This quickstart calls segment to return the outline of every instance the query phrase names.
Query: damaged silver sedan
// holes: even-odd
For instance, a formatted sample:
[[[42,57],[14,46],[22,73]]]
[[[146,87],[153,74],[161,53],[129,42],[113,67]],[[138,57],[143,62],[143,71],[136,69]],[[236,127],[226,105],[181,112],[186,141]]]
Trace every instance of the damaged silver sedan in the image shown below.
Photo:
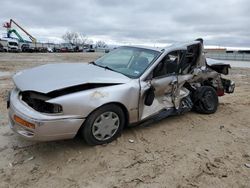
[[[155,49],[140,47],[132,47],[128,46],[120,47],[93,62],[78,64],[66,63],[45,65],[20,72],[13,76],[15,88],[11,91],[8,102],[10,126],[16,133],[28,139],[43,141],[74,138],[77,134],[82,135],[87,144],[94,145],[108,143],[117,138],[125,127],[154,121],[170,116],[184,113],[193,110],[199,113],[210,114],[216,112],[218,104],[218,96],[222,96],[226,93],[234,93],[234,82],[221,77],[227,75],[230,65],[216,63],[210,64],[208,59],[204,56],[202,39],[188,43],[175,45],[164,49]]]

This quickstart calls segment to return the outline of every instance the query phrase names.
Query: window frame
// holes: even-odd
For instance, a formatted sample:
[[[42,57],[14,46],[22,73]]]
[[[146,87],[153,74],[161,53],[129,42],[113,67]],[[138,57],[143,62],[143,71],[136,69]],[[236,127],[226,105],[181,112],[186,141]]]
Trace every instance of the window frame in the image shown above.
[[[181,52],[183,50],[174,50],[169,52],[161,59],[162,60],[158,63],[157,63],[156,67],[154,67],[154,68],[150,73],[148,77],[151,77],[153,79],[159,79],[171,76],[174,76],[179,74],[179,66],[182,59],[183,58]],[[164,60],[164,58],[172,53],[174,53],[175,52],[179,53],[178,54],[177,69],[175,73],[168,73],[164,75],[162,75],[155,77],[153,75],[155,69],[157,69],[157,68],[161,62],[162,63]]]

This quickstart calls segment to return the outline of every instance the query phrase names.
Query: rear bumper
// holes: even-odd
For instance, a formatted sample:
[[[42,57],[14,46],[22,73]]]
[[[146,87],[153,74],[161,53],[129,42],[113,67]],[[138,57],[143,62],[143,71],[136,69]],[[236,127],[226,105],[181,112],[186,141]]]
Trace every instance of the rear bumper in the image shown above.
[[[19,135],[29,140],[42,141],[48,141],[65,139],[69,139],[74,137],[83,123],[85,119],[76,116],[56,115],[48,115],[40,113],[27,106],[24,102],[19,99],[18,91],[15,88],[11,93],[10,97],[9,108],[9,125],[11,129]],[[32,128],[26,127],[19,123],[14,120],[14,116],[17,116],[22,119],[34,125],[34,129]]]

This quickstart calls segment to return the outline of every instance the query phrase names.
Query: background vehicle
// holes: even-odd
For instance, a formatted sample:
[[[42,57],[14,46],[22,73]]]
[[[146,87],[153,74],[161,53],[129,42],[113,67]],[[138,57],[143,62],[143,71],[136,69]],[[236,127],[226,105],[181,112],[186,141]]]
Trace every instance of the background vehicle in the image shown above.
[[[15,41],[10,41],[12,40],[8,41],[8,52],[19,52],[20,51],[19,48],[18,43]]]
[[[2,44],[0,42],[0,52],[4,52],[4,49]]]
[[[209,63],[204,56],[202,39],[192,42],[174,45],[164,49],[148,48],[125,46],[112,51],[94,62],[87,64],[57,64],[45,65],[18,73],[13,78],[16,87],[11,92],[9,104],[9,115],[11,128],[23,137],[33,140],[51,140],[73,138],[78,132],[82,135],[87,143],[91,145],[104,144],[112,141],[120,135],[124,127],[153,121],[194,110],[199,113],[210,114],[216,112],[218,105],[218,96],[222,96],[226,93],[233,93],[235,85],[233,81],[222,78],[222,74],[228,74],[230,65],[218,63]]]
[[[53,49],[49,47],[47,47],[47,52],[52,53],[53,51]]]
[[[89,44],[83,46],[83,51],[86,52],[95,52],[95,50],[92,44],[89,45]]]
[[[25,43],[22,43],[21,46],[21,51],[24,52],[32,52],[32,49],[31,49],[29,44]]]
[[[71,44],[67,43],[64,43],[60,45],[63,47],[60,48],[60,52],[74,52],[74,48]]]
[[[8,42],[9,41],[5,40],[0,39],[0,43],[2,52],[8,52]]]

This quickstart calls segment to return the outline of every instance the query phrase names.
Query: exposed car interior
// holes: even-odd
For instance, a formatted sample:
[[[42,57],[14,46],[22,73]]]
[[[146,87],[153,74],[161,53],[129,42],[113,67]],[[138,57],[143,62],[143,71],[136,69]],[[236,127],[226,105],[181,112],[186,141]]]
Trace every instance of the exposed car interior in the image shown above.
[[[192,71],[193,66],[195,66],[197,61],[199,57],[201,52],[201,48],[200,44],[195,44],[187,47],[187,51],[183,51],[182,54],[182,58],[179,67],[179,73],[181,74],[185,74],[190,73],[191,69]]]
[[[165,56],[155,69],[153,72],[153,78],[167,76],[167,75],[179,73],[180,74],[188,74],[196,64],[199,57],[201,51],[201,47],[200,44],[195,44],[187,47],[187,50],[184,50],[174,51]]]
[[[177,73],[179,61],[179,55],[180,55],[178,51],[174,51],[165,56],[155,69],[154,68],[153,74],[153,78],[162,77],[166,76],[170,74],[174,74]]]

